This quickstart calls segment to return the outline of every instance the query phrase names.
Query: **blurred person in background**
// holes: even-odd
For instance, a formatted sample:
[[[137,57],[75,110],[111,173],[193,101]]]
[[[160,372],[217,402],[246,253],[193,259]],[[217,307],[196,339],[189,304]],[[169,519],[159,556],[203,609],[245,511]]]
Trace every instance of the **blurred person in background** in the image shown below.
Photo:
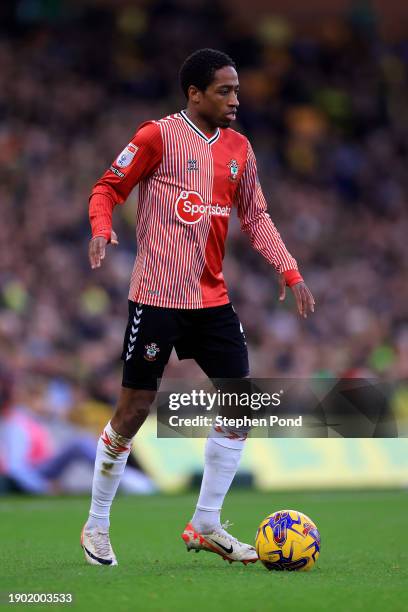
[[[16,404],[14,398],[14,383],[12,373],[4,365],[0,365],[0,476],[3,481],[3,489],[15,492],[49,495],[76,491],[72,486],[66,489],[64,477],[69,469],[75,462],[81,462],[93,466],[97,443],[95,437],[80,430],[71,428],[71,437],[67,440],[65,436],[58,442],[57,428],[52,429],[27,406]],[[148,494],[157,490],[150,479],[138,470],[128,466],[122,485],[122,492]],[[42,395],[34,401],[45,402]],[[80,486],[78,490],[82,491],[84,487]]]

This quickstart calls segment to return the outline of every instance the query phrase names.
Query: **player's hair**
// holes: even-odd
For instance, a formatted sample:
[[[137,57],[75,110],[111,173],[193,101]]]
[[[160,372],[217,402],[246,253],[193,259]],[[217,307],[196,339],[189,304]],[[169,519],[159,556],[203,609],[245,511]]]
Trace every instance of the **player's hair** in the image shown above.
[[[208,48],[197,50],[186,59],[180,69],[179,78],[181,87],[188,100],[188,89],[190,85],[196,86],[200,91],[204,91],[212,82],[216,71],[226,66],[230,66],[236,69],[234,61],[226,54],[220,51]]]

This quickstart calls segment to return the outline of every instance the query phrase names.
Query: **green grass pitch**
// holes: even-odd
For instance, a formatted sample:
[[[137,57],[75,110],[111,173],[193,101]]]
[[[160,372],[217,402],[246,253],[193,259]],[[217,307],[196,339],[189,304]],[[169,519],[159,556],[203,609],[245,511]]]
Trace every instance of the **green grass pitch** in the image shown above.
[[[321,556],[315,568],[309,573],[269,572],[259,563],[245,567],[237,562],[231,565],[214,554],[187,552],[179,534],[191,515],[196,495],[117,498],[112,511],[111,538],[120,565],[113,568],[95,567],[86,565],[79,545],[79,534],[89,506],[89,498],[0,498],[0,540],[1,558],[0,589],[3,603],[7,592],[73,592],[73,605],[37,604],[13,606],[1,605],[0,609],[19,607],[47,610],[56,607],[77,610],[117,612],[139,610],[213,612],[224,610],[241,611],[366,611],[398,612],[408,610],[408,529],[407,525],[408,493],[404,491],[296,493],[259,493],[235,490],[228,496],[222,517],[235,523],[230,532],[247,542],[253,542],[258,523],[272,511],[289,507],[302,511],[316,521],[322,537]]]

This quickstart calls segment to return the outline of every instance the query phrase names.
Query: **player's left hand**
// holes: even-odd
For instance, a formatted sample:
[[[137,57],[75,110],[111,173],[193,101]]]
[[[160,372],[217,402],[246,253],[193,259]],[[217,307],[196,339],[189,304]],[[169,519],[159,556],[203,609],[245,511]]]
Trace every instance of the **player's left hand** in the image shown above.
[[[88,255],[90,264],[92,269],[100,267],[103,259],[105,258],[105,253],[107,242],[106,238],[103,236],[96,236],[91,239],[89,243]],[[112,228],[109,242],[111,245],[116,246],[119,244],[118,239],[116,232]]]
[[[301,317],[307,318],[308,311],[313,313],[314,309],[315,301],[311,292],[304,282],[299,282],[292,286],[291,289],[295,297],[298,311]],[[279,274],[279,300],[282,301],[286,298],[286,283],[284,274]]]

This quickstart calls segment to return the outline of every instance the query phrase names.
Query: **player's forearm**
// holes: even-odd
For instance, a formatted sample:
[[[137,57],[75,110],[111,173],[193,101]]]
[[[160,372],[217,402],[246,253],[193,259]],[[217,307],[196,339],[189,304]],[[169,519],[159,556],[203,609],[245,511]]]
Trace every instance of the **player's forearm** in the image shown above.
[[[89,218],[92,230],[92,237],[103,236],[108,241],[110,240],[112,227],[112,214],[115,204],[109,195],[97,192],[91,194],[89,205]]]
[[[242,226],[243,231],[249,235],[251,243],[254,249],[261,253],[266,260],[273,266],[278,273],[283,273],[285,277],[287,286],[291,286],[303,280],[298,268],[297,262],[288,251],[278,231],[269,216],[266,212],[260,212],[257,217],[252,219],[250,223],[244,224]]]

